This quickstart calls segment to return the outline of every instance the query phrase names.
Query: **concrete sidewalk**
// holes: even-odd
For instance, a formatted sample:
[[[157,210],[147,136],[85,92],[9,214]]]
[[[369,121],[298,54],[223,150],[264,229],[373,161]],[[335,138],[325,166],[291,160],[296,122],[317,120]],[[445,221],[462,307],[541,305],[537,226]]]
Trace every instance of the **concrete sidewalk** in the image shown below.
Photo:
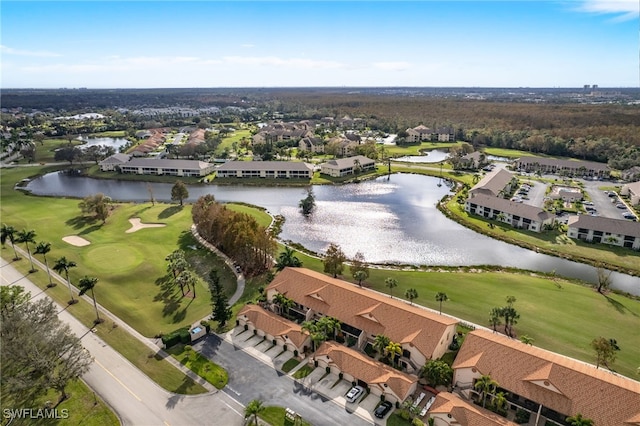
[[[217,392],[218,390],[212,385],[189,369],[184,366],[178,361],[163,350],[158,344],[162,344],[160,339],[154,339],[145,337],[118,317],[106,309],[98,303],[98,309],[102,317],[111,321],[120,328],[125,330],[142,343],[155,354],[158,354],[171,364],[193,380],[204,387],[210,392]],[[52,280],[58,284],[68,287],[66,279],[50,269]],[[75,296],[82,299],[93,306],[93,300],[89,295],[79,296],[79,290],[72,284],[71,288]],[[46,273],[46,266],[32,255],[34,266]],[[16,250],[21,257],[28,262],[28,255],[25,250],[16,246]]]

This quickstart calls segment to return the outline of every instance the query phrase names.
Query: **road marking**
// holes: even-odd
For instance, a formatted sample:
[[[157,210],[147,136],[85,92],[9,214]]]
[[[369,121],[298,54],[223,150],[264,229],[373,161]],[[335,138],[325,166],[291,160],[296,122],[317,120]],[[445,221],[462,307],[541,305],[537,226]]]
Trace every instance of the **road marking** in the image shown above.
[[[169,426],[171,425],[166,421],[163,421],[164,425]]]
[[[143,401],[133,392],[121,381],[113,374],[101,364],[98,360],[94,359],[97,365],[98,365],[103,369],[121,385],[132,395],[139,401]]]

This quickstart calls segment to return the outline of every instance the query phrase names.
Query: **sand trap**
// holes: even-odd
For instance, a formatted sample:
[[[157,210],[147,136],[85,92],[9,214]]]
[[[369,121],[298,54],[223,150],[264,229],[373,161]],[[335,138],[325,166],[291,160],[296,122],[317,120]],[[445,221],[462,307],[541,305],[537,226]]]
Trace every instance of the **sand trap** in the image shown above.
[[[144,228],[151,228],[164,227],[167,225],[158,223],[156,224],[144,224],[142,223],[140,218],[133,218],[129,219],[130,224],[131,222],[132,227],[124,232],[128,233],[132,233]]]
[[[67,236],[62,238],[63,241],[69,244],[80,247],[90,245],[89,241],[81,237],[77,236]]]

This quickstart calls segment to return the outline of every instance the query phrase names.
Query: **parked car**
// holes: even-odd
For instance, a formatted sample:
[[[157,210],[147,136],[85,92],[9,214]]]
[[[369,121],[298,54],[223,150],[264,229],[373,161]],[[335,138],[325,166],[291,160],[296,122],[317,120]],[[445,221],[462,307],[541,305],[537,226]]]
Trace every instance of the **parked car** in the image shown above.
[[[388,401],[384,401],[376,408],[374,413],[375,417],[379,418],[381,419],[385,417],[388,412],[392,409],[392,405],[393,404]]]
[[[364,388],[356,385],[350,389],[346,396],[347,401],[352,403],[356,401],[363,393],[364,392]]]
[[[623,203],[619,203],[615,205],[617,206],[616,207],[619,209],[626,209],[626,207]]]

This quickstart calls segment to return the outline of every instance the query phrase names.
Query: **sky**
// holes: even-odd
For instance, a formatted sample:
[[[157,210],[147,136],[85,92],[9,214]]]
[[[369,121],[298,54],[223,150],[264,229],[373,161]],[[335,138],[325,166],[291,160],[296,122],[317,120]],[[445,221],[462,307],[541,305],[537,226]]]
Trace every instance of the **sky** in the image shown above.
[[[604,87],[640,87],[640,0],[522,0],[306,1],[118,1],[0,1],[0,78],[1,88],[305,87],[580,87],[589,83]]]

